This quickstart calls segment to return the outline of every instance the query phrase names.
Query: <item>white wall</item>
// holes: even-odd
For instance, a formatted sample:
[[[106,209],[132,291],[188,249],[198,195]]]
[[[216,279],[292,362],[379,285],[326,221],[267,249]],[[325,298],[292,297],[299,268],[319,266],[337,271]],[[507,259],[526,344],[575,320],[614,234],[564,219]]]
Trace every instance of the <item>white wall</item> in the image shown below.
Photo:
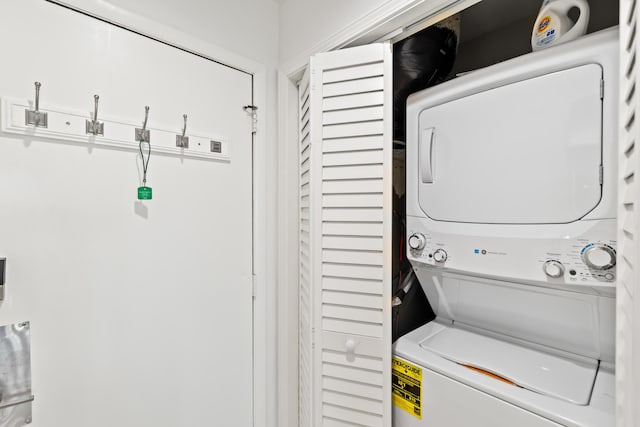
[[[235,0],[231,2],[222,0],[190,0],[186,1],[128,0],[61,0],[59,1],[94,14],[110,17],[119,16],[119,22],[122,16],[128,14],[162,24],[226,50],[269,66],[276,65],[278,53],[278,4],[270,0]]]
[[[34,79],[43,82],[40,108],[86,112],[95,92],[101,95],[100,117],[140,124],[145,104],[152,106],[149,118],[152,147],[160,142],[155,129],[179,129],[181,114],[188,113],[191,132],[229,141],[231,161],[215,162],[152,153],[149,165],[149,184],[154,190],[153,201],[137,202],[135,194],[140,181],[136,150],[96,147],[85,136],[80,144],[42,139],[40,130],[0,135],[0,252],[8,258],[7,297],[0,305],[0,324],[31,320],[34,409],[33,427],[78,427],[212,425],[226,419],[226,424],[251,425],[252,415],[238,395],[244,394],[252,380],[251,257],[251,190],[251,120],[240,108],[251,100],[251,77],[40,0],[3,1],[0,16],[0,36],[4,41],[14,38],[42,49],[37,56],[24,51],[19,43],[9,43],[2,52],[2,60],[15,65],[0,71],[0,96],[32,100]],[[64,134],[83,126],[84,120],[67,115],[56,126],[55,114],[49,113],[49,129]],[[231,359],[245,374],[225,368]],[[104,136],[109,137],[113,127],[106,123]],[[3,126],[9,110],[3,108]]]
[[[208,55],[244,69],[256,68],[256,64],[264,66],[264,74],[258,76],[257,87],[265,92],[262,101],[258,93],[254,103],[259,106],[256,150],[257,156],[264,156],[264,163],[256,165],[256,191],[260,193],[255,207],[263,227],[256,229],[255,242],[262,246],[263,256],[256,259],[256,273],[263,278],[258,283],[254,316],[261,331],[257,331],[256,354],[259,358],[265,355],[267,359],[256,365],[256,382],[264,386],[256,391],[255,426],[276,427],[277,372],[275,368],[276,352],[276,248],[278,237],[276,223],[276,199],[277,143],[277,110],[276,69],[278,61],[278,19],[279,5],[271,0],[190,0],[186,1],[128,0],[59,0],[74,7],[125,25],[145,33],[160,37],[164,40]],[[164,26],[177,31],[167,31]]]
[[[110,17],[118,22],[127,21],[143,32],[155,35],[161,30],[154,23],[170,27],[195,39],[190,43],[178,33],[162,37],[167,41],[199,51],[203,51],[227,63],[246,69],[245,58],[265,67],[263,81],[256,82],[266,93],[262,104],[256,96],[256,102],[259,106],[258,140],[256,150],[257,154],[266,156],[264,168],[257,165],[257,191],[262,193],[257,202],[256,209],[264,216],[261,221],[265,229],[256,229],[255,242],[264,246],[262,259],[256,259],[256,273],[262,276],[257,292],[254,316],[262,330],[257,332],[256,357],[267,356],[256,365],[256,383],[263,385],[255,393],[256,399],[255,426],[276,427],[276,387],[277,375],[275,367],[276,351],[276,257],[277,232],[276,228],[275,197],[266,197],[276,193],[276,138],[277,133],[276,72],[278,53],[278,5],[270,0],[236,0],[232,2],[220,0],[161,1],[149,0],[109,0],[113,13],[105,9],[105,0],[69,0],[73,5],[96,15]],[[199,44],[200,40],[207,44]]]
[[[219,0],[193,0],[186,2],[172,2],[152,0],[109,0],[110,3],[134,13],[176,28],[182,31],[266,65],[274,65],[277,57],[278,45],[278,5],[270,0],[235,0],[231,2]]]
[[[255,426],[275,426],[276,374],[275,367],[275,302],[276,230],[275,197],[266,197],[276,193],[276,67],[278,60],[278,5],[270,0],[236,0],[232,2],[217,0],[161,1],[147,0],[55,0],[75,8],[175,44],[207,55],[246,70],[256,71],[256,91],[255,104],[260,106],[256,149],[257,157],[261,160],[255,165],[257,189],[256,209],[261,227],[255,230],[256,243],[261,246],[263,256],[256,260],[256,272],[259,276],[255,311],[261,328],[259,342],[255,343],[256,351],[266,356],[267,360],[262,369],[256,367],[256,377],[265,387],[256,393],[266,400],[257,403]]]
[[[394,0],[288,0],[281,5],[280,14],[280,64],[285,63],[302,54],[312,54],[314,47],[373,11],[379,7]]]

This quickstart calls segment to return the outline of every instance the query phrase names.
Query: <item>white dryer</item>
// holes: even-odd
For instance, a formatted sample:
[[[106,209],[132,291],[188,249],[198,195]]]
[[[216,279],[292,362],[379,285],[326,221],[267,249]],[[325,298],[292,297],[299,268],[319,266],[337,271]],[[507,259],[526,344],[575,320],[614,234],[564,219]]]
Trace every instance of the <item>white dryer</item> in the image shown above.
[[[407,221],[409,258],[437,316],[436,320],[399,339],[394,346],[394,427],[519,426],[614,426],[614,353],[616,250],[616,198],[618,32],[616,27],[584,37],[576,41],[500,63],[412,95],[407,102]]]

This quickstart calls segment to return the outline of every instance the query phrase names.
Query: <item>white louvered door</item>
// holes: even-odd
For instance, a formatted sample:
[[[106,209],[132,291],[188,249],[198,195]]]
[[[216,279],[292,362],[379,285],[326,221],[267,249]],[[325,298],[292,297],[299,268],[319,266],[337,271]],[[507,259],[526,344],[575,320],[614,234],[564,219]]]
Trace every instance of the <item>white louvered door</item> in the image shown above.
[[[312,364],[313,358],[312,335],[312,320],[313,316],[311,287],[310,236],[310,166],[311,162],[310,155],[311,150],[310,139],[310,95],[309,74],[308,67],[298,87],[299,141],[299,162],[300,166],[299,213],[299,305],[299,427],[309,427],[313,426],[312,415]]]
[[[637,65],[637,56],[640,52],[637,28],[639,14],[637,0],[620,0],[620,109],[619,182],[619,224],[618,241],[619,245],[617,301],[616,374],[617,383],[616,392],[616,418],[618,427],[640,427],[640,346],[640,299],[638,281],[640,277],[637,271],[640,266],[640,188],[637,182],[640,178],[640,129],[639,125],[640,99],[637,94],[638,77],[640,70]]]
[[[301,426],[311,417],[313,427],[348,426],[391,427],[391,269],[392,153],[391,45],[376,44],[315,55],[310,63],[310,115],[305,108],[301,109],[301,129],[308,129],[311,143],[310,152],[305,150],[306,130],[301,133],[301,328],[305,328],[305,310],[311,315],[313,347],[310,366],[308,366],[305,331],[301,331],[301,375],[310,374],[310,388],[301,380]],[[306,205],[309,205],[309,236],[306,235]],[[306,272],[310,274],[310,295],[306,294]],[[301,85],[301,106],[305,105],[304,79]],[[311,408],[304,408],[309,397],[312,403]],[[309,201],[304,199],[309,188]],[[306,124],[305,113],[310,121]],[[308,241],[309,253],[305,252]]]

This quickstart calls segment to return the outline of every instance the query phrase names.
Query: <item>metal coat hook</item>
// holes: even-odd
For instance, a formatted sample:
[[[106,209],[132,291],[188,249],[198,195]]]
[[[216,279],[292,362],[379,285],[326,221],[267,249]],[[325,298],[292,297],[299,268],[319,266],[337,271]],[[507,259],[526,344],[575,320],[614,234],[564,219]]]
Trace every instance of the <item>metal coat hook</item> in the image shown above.
[[[34,126],[39,127],[47,128],[48,124],[48,114],[45,112],[39,112],[39,99],[40,93],[41,83],[36,81],[34,84],[35,86],[35,110],[25,110],[25,124]]]
[[[95,104],[94,105],[94,112],[92,120],[86,120],[86,133],[88,134],[99,135],[104,136],[104,123],[98,121],[98,111],[99,95],[95,94],[94,97]]]
[[[188,148],[189,146],[189,137],[185,136],[186,135],[187,121],[187,114],[183,114],[184,124],[182,132],[182,135],[176,135],[176,146],[182,148]]]
[[[150,132],[147,128],[146,130],[150,106],[145,106],[145,117],[144,119],[142,128],[136,128],[135,131],[135,140],[141,142],[145,142],[150,143]]]

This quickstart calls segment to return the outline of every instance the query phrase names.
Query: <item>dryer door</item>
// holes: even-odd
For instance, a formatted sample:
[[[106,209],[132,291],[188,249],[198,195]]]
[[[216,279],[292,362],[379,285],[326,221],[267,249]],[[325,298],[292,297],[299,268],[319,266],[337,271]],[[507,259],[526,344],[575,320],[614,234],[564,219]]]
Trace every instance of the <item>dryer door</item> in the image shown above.
[[[475,93],[453,93],[442,103],[422,111],[419,117],[419,203],[424,212],[433,220],[475,223],[522,224],[569,223],[580,219],[597,206],[601,197],[601,177],[602,105],[601,92],[602,70],[598,64],[588,64]]]

